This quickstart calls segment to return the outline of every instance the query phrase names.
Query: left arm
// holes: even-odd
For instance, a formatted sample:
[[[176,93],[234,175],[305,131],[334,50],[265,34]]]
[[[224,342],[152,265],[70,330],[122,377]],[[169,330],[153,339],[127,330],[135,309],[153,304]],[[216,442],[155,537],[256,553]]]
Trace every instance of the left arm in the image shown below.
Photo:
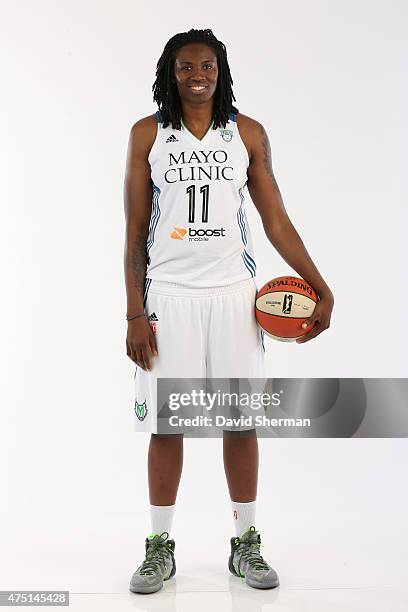
[[[297,341],[298,343],[305,342],[315,337],[330,326],[330,320],[334,302],[333,294],[316,267],[291,221],[285,209],[278,185],[273,174],[269,139],[264,128],[258,121],[250,120],[254,124],[250,132],[250,162],[248,170],[248,191],[261,217],[266,235],[270,241],[285,261],[305,280],[313,287],[319,296],[319,300],[312,315],[307,321],[307,326],[315,325],[310,331]]]

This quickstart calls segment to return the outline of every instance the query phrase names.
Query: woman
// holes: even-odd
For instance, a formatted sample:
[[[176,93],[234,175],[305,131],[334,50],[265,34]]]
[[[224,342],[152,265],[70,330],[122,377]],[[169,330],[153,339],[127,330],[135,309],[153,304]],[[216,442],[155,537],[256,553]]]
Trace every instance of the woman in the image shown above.
[[[183,434],[161,435],[157,431],[157,378],[190,378],[265,377],[263,335],[254,317],[255,281],[256,268],[251,235],[244,208],[246,187],[261,217],[267,237],[288,264],[315,288],[320,299],[308,323],[311,328],[298,342],[306,342],[328,328],[333,304],[333,295],[312,261],[286,212],[272,169],[268,136],[260,122],[240,113],[233,103],[232,81],[225,46],[207,29],[177,34],[168,41],[159,60],[153,90],[159,111],[136,122],[131,129],[128,151],[125,184],[126,238],[125,255],[125,273],[127,294],[127,354],[136,364],[135,382],[136,386],[135,419],[137,430],[151,432],[148,460],[149,489],[152,533],[145,541],[146,557],[131,578],[131,591],[146,593],[157,591],[175,573],[174,540],[169,538],[183,462]],[[256,433],[253,428],[244,435],[224,430],[223,435],[224,464],[231,502],[236,535],[231,539],[230,570],[234,575],[243,576],[250,587],[271,588],[280,584],[276,572],[260,555],[260,534],[254,527],[258,468],[258,449]]]

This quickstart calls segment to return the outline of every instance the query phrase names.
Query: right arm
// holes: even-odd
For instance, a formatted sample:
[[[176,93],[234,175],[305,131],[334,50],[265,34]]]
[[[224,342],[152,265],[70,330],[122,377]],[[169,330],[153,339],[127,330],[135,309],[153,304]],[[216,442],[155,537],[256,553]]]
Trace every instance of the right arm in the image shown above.
[[[126,169],[124,185],[124,200],[126,227],[124,258],[124,266],[127,302],[127,315],[132,316],[142,313],[144,309],[143,300],[144,286],[147,264],[147,255],[146,246],[151,210],[152,191],[151,172],[148,156],[155,134],[153,133],[154,125],[151,117],[146,117],[133,125],[130,133],[126,163]],[[146,317],[140,317],[128,322],[128,326],[126,342],[127,354],[138,366],[145,370],[149,370],[152,355],[157,354],[156,340]]]

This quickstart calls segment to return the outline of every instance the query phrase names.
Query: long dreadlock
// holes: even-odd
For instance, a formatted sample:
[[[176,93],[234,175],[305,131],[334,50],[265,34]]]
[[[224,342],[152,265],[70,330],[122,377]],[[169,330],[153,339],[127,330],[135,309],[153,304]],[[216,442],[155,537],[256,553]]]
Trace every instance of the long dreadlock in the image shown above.
[[[176,83],[172,82],[174,75],[175,52],[188,43],[199,42],[206,44],[214,50],[217,56],[218,72],[217,85],[214,95],[213,118],[214,123],[213,130],[221,126],[225,127],[228,120],[229,112],[238,113],[238,109],[232,104],[235,99],[232,89],[233,82],[228,64],[226,48],[222,41],[218,40],[210,29],[190,29],[189,31],[176,34],[167,43],[157,64],[156,79],[152,87],[154,93],[153,100],[157,102],[163,121],[163,127],[167,127],[171,122],[173,129],[181,130],[181,105]]]

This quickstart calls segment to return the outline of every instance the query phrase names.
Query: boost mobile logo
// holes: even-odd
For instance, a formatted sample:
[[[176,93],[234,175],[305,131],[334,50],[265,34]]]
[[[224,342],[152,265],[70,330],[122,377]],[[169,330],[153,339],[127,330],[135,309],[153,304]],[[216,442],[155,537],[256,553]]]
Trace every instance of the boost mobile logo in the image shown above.
[[[175,227],[173,232],[170,234],[171,238],[179,240],[183,240],[184,237],[187,232],[187,230],[183,228]]]
[[[171,238],[179,240],[183,240],[188,231],[188,236],[190,241],[205,241],[209,239],[209,237],[225,237],[225,228],[215,229],[200,229],[188,228],[188,230],[184,228],[174,227],[173,231],[170,235]]]

